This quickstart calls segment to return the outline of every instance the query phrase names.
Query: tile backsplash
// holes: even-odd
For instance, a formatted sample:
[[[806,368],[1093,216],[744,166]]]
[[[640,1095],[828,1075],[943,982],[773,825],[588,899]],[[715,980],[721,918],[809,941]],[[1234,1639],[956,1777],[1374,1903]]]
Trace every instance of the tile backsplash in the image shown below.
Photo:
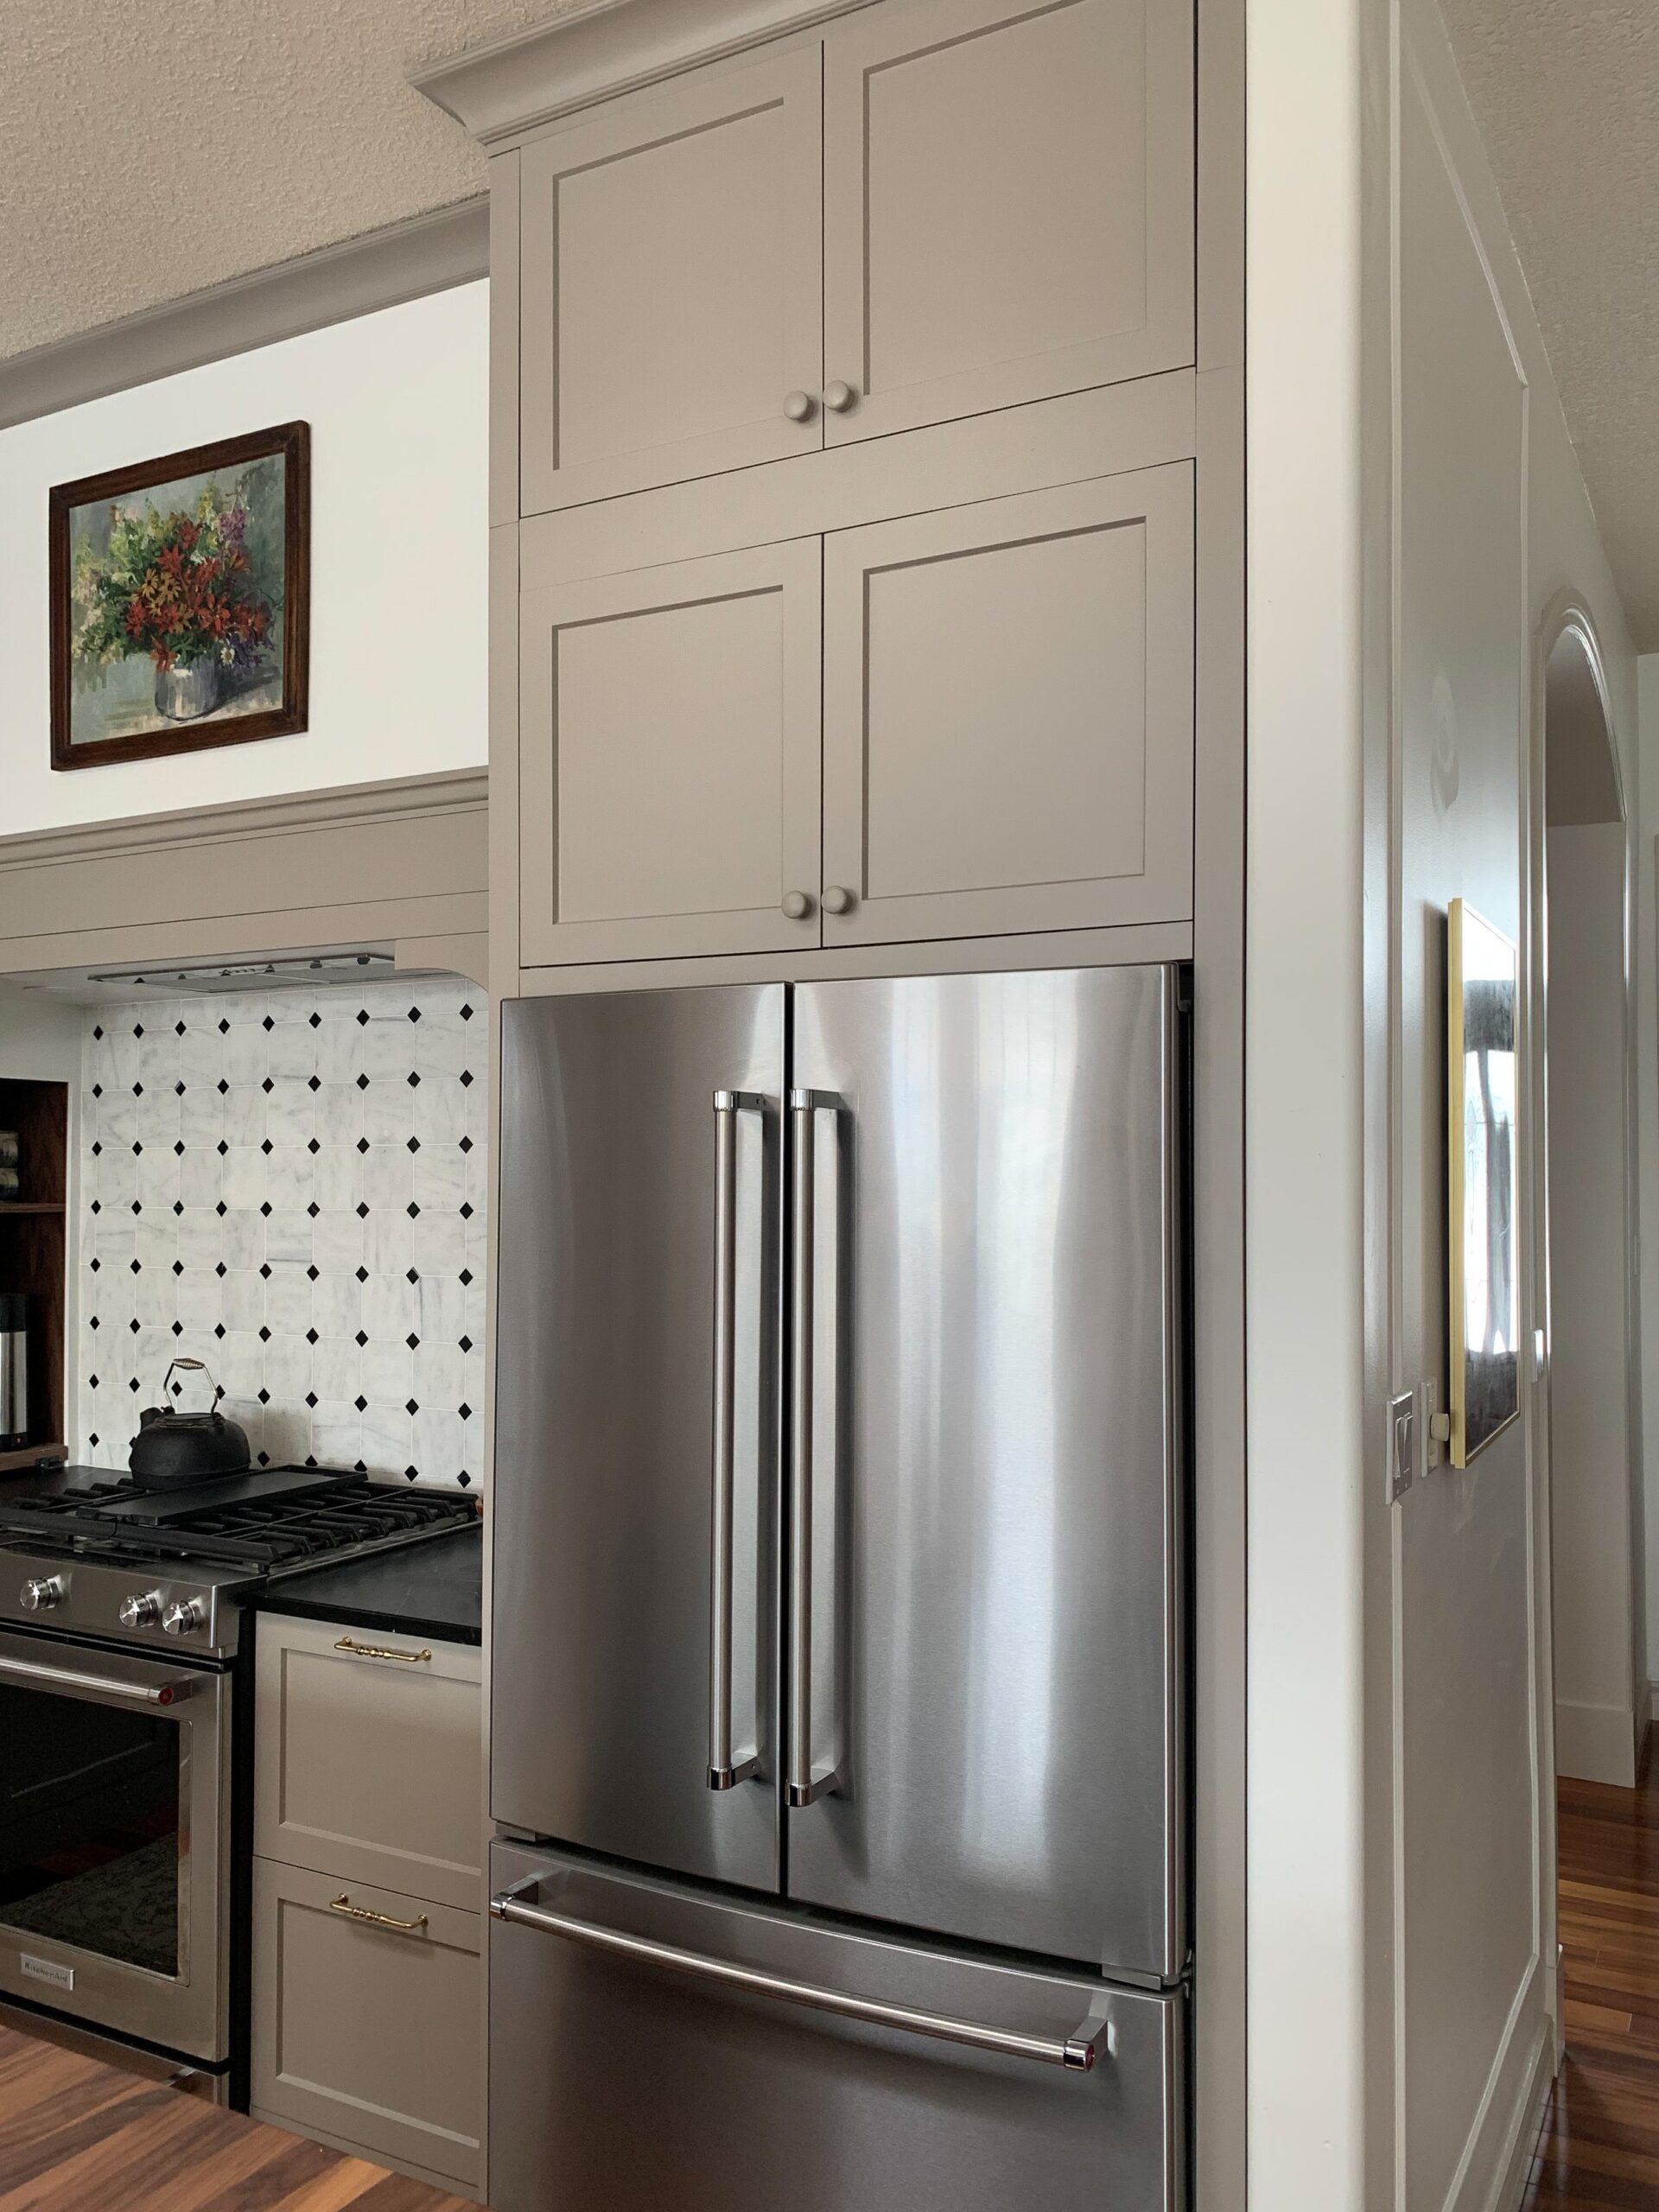
[[[89,1013],[84,1039],[79,1193],[81,1281],[78,1454],[86,1464],[124,1468],[140,1408],[157,1402],[168,1362],[181,1354],[203,1359],[226,1394],[223,1410],[245,1427],[257,1463],[315,1463],[438,1484],[476,1484],[482,1468],[487,1156],[488,1001],[475,985],[440,978],[323,989],[149,999]]]

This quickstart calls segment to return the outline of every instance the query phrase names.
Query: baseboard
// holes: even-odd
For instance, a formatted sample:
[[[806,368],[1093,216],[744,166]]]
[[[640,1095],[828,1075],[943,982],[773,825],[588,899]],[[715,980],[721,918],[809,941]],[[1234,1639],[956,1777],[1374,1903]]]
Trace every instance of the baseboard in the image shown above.
[[[1561,1777],[1629,1787],[1635,1783],[1640,1741],[1645,1732],[1644,1718],[1628,1707],[1573,1703],[1558,1700],[1555,1708],[1556,1771]]]
[[[1490,2202],[1490,2212],[1520,2212],[1554,2076],[1554,2023],[1547,2017],[1541,2025],[1524,2091],[1517,2109],[1517,2122],[1509,2154],[1502,2168]]]

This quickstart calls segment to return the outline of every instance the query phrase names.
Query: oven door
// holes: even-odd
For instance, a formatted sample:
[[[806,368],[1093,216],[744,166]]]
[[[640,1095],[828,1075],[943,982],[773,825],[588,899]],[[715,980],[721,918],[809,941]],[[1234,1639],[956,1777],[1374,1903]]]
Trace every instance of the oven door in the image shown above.
[[[40,1636],[0,1631],[0,1991],[211,2063],[229,2056],[228,1917],[231,1695],[229,1675]]]

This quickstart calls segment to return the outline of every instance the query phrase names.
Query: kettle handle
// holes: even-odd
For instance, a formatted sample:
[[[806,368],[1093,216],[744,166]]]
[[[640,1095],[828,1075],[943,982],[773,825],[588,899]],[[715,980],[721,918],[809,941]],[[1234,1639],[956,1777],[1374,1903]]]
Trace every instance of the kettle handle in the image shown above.
[[[170,1387],[174,1373],[181,1370],[205,1374],[213,1389],[214,1409],[224,1397],[225,1393],[202,1360],[193,1357],[181,1356],[173,1358],[164,1377],[162,1395],[164,1407],[170,1402]]]

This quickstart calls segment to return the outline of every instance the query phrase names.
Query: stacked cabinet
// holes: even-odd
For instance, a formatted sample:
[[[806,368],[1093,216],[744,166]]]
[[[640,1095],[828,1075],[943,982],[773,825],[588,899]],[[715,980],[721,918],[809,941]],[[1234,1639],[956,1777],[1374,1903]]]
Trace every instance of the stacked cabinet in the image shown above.
[[[525,133],[494,165],[504,236],[513,243],[497,456],[515,501],[518,593],[510,742],[517,773],[518,967],[784,952],[1190,920],[1192,887],[1193,627],[1194,74],[1191,12],[1143,0],[885,0]]]

